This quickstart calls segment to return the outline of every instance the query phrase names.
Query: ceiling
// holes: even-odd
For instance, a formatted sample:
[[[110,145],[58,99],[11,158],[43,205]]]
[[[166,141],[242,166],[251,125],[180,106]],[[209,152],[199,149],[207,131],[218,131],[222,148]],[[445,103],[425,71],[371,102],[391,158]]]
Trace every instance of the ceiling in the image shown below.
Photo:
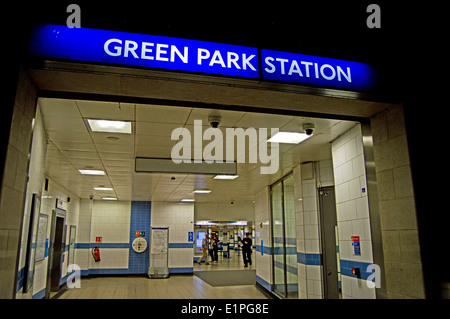
[[[355,125],[357,122],[259,113],[141,104],[79,100],[39,98],[38,103],[41,111],[48,140],[45,172],[47,176],[81,198],[87,198],[92,195],[97,199],[104,197],[116,197],[121,200],[179,201],[184,198],[195,198],[196,202],[252,201],[255,193],[291,171],[297,163],[316,160],[331,159],[331,149],[330,142]],[[178,141],[171,141],[171,133],[175,128],[186,127],[193,133],[194,120],[202,120],[204,130],[209,129],[208,116],[211,112],[220,113],[222,120],[219,128],[225,138],[225,128],[230,127],[278,128],[282,131],[291,131],[302,132],[302,123],[315,123],[314,135],[300,144],[280,144],[280,167],[277,173],[270,175],[260,174],[260,163],[237,163],[238,179],[232,180],[213,180],[213,175],[144,173],[135,173],[134,168],[135,157],[171,158],[171,149]],[[127,134],[91,132],[86,119],[124,120],[133,122],[133,134]],[[79,174],[78,169],[97,169],[106,171],[106,176],[88,176]],[[207,194],[193,194],[194,189],[208,189],[213,192]],[[100,186],[111,187],[114,191],[97,191],[92,188]],[[210,141],[204,141],[204,147]]]

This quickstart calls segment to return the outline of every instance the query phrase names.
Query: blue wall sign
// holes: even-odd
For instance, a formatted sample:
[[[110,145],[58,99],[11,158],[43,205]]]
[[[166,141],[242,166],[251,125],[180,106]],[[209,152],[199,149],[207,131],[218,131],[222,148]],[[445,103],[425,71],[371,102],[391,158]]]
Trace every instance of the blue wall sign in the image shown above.
[[[350,89],[367,90],[373,87],[375,83],[375,72],[373,68],[368,65],[361,63],[335,59],[299,54],[267,50],[261,50],[262,70],[262,75],[264,79],[291,82],[324,86],[330,86]]]
[[[354,250],[353,254],[356,255],[361,255],[360,242],[360,237],[358,236],[351,236],[353,249]]]
[[[279,81],[356,90],[369,90],[374,87],[376,75],[374,69],[368,65],[356,62],[291,53],[261,49],[259,54],[257,48],[167,37],[84,28],[70,28],[66,26],[50,25],[39,25],[34,30],[30,40],[29,51],[32,55],[44,57],[103,63],[107,63],[183,71],[195,72]]]
[[[193,242],[193,232],[188,232],[188,242]]]
[[[66,26],[50,25],[41,25],[36,27],[32,35],[29,48],[31,54],[44,57],[126,65],[167,69],[254,78],[258,78],[258,50],[255,48],[176,38],[112,31],[83,28],[70,28]]]

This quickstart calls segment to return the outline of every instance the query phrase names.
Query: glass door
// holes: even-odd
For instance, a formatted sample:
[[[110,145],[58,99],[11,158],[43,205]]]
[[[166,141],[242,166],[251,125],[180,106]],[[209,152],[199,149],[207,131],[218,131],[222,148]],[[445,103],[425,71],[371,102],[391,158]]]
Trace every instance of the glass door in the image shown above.
[[[296,237],[295,206],[294,191],[293,175],[291,174],[271,186],[272,231],[273,253],[273,275],[274,291],[284,298],[298,298],[297,260]]]

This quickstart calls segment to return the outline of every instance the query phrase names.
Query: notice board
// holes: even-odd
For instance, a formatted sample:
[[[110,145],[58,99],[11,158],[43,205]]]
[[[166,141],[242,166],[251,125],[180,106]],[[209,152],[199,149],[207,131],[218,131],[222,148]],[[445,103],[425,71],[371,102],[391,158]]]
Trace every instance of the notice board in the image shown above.
[[[169,228],[153,228],[152,226],[150,236],[150,244],[149,265],[148,274],[149,278],[165,278],[169,277],[168,260],[168,254]]]

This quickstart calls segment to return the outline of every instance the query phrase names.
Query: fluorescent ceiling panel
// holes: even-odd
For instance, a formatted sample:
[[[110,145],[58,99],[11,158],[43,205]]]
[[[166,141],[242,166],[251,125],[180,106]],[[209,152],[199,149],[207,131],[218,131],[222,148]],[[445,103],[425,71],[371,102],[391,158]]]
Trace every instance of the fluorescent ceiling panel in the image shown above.
[[[267,142],[278,143],[299,144],[301,142],[305,140],[311,136],[304,133],[292,132],[278,132],[278,133],[271,137]]]
[[[238,175],[217,175],[212,179],[221,180],[233,180],[239,177]]]
[[[211,190],[194,190],[194,193],[199,194],[206,194],[211,193]]]
[[[113,189],[114,188],[102,187],[94,187],[94,190],[101,191],[112,191]]]
[[[117,198],[113,197],[104,197],[101,199],[106,200],[117,200]]]
[[[117,133],[130,134],[132,133],[131,122],[121,121],[102,120],[88,119],[88,123],[90,127],[93,132],[100,132]]]
[[[80,169],[79,172],[84,175],[105,175],[105,172],[101,170],[86,170]]]

